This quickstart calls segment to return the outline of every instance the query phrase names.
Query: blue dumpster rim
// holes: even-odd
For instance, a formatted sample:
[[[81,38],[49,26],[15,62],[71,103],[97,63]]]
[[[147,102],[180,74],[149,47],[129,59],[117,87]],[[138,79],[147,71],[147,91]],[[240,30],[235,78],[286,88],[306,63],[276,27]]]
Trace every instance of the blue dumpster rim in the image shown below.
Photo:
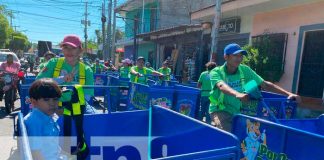
[[[295,132],[308,134],[316,137],[324,139],[324,135],[322,135],[314,133],[307,131],[306,131],[296,128],[288,126],[278,123],[277,123],[263,119],[259,118],[246,115],[242,114],[238,114],[236,115],[235,115],[233,119],[233,123],[231,132],[233,132],[235,128],[233,128],[237,126],[234,125],[234,121],[235,123],[239,117],[239,116],[250,119],[254,119],[254,120],[269,124],[285,128],[285,129]],[[287,121],[287,119],[278,119],[278,121],[283,120]],[[297,120],[299,119],[295,119],[293,120]]]

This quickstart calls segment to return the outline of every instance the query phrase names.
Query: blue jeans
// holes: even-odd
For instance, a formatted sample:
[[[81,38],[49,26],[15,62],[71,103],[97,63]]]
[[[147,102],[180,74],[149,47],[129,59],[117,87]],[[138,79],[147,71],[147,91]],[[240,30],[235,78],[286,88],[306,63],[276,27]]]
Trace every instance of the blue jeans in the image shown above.
[[[206,123],[211,124],[211,119],[209,113],[209,109],[210,101],[208,96],[202,96],[201,98],[201,102],[199,111],[198,116],[198,120],[202,121],[204,116],[205,118],[206,116]]]

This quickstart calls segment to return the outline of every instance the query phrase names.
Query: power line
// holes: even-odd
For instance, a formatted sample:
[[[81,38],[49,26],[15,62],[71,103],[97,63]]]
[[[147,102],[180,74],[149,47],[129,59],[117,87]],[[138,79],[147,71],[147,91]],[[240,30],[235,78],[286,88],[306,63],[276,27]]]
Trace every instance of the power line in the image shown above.
[[[60,20],[67,21],[76,22],[80,22],[75,20],[62,18],[57,17],[49,16],[39,14],[27,12],[22,11],[12,10],[18,12],[19,13],[31,15],[36,16],[50,18]]]
[[[58,20],[66,21],[75,22],[80,22],[80,21],[69,19],[57,17],[43,15],[34,13],[27,12],[21,11],[13,10],[11,11],[15,11],[19,13],[30,15],[42,17],[50,18]],[[92,23],[95,24],[100,24],[98,23]]]

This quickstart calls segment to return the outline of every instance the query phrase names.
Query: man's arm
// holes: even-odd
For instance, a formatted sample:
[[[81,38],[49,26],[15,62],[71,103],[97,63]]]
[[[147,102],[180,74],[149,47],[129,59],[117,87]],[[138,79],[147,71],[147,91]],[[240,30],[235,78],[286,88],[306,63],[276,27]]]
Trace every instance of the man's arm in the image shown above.
[[[135,71],[133,66],[132,68],[131,66],[130,72],[131,74],[139,76],[140,74],[140,73]]]
[[[154,75],[163,76],[163,74],[159,72],[152,70],[152,74]]]
[[[217,83],[216,86],[217,87],[221,90],[220,91],[224,93],[235,97],[241,100],[242,101],[247,102],[249,99],[248,94],[241,93],[236,91],[237,90],[232,89],[232,88],[222,81],[221,81]]]
[[[299,104],[301,101],[301,100],[300,96],[297,95],[287,91],[279,86],[274,84],[273,83],[268,81],[263,81],[265,82],[261,83],[261,88],[262,88],[268,91],[275,92],[281,94],[287,95],[288,97],[288,99],[295,99]]]

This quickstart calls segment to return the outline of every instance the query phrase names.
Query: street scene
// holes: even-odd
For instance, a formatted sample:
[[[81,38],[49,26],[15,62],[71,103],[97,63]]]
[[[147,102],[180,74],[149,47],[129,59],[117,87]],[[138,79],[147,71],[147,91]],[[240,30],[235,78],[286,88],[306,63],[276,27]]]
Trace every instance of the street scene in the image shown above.
[[[63,160],[82,159],[127,160],[175,159],[184,160],[202,159],[269,160],[293,160],[324,159],[324,0],[23,0],[0,0],[0,147],[0,160],[47,160],[58,159]]]

